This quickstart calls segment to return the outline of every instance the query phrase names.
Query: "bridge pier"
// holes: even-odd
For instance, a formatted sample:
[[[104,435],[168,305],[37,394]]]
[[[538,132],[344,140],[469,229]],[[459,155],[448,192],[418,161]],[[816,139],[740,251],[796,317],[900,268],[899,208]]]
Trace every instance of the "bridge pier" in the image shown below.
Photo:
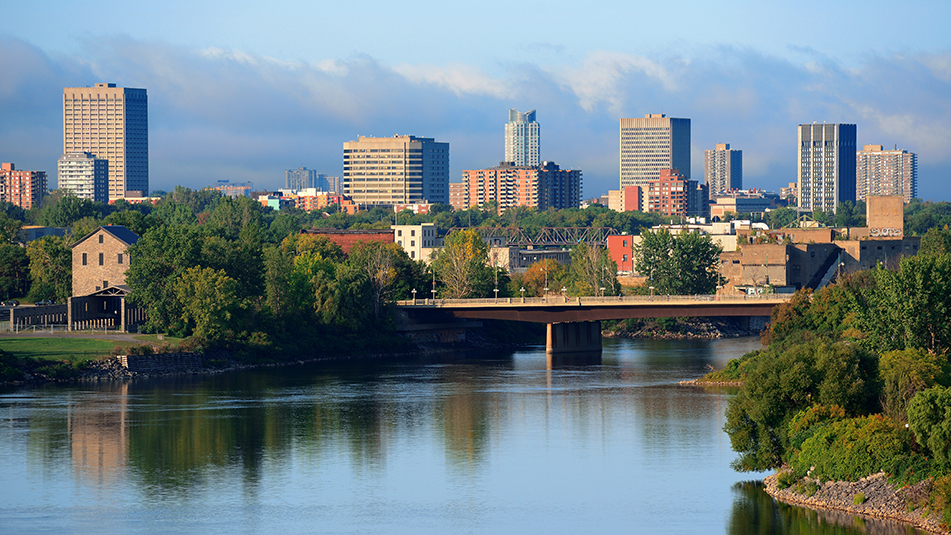
[[[602,351],[601,321],[585,321],[583,322],[547,323],[546,353],[551,354]]]

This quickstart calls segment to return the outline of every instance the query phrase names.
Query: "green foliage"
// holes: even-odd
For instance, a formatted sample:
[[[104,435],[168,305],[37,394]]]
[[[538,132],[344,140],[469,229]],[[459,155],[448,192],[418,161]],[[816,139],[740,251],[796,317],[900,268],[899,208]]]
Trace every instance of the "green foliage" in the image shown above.
[[[922,202],[917,199],[904,206],[904,223],[906,235],[924,235],[932,228],[942,228],[951,226],[951,203],[945,202]]]
[[[175,286],[175,293],[182,307],[183,318],[193,330],[195,336],[204,338],[214,343],[222,340],[227,336],[241,330],[241,312],[245,306],[238,294],[238,282],[226,274],[224,270],[193,267],[186,270],[177,280]]]
[[[729,360],[723,369],[708,373],[704,376],[704,380],[716,382],[720,381],[725,382],[741,381],[745,379],[750,369],[757,365],[756,358],[763,350],[756,350],[746,354],[739,358]]]
[[[201,257],[202,238],[197,228],[186,226],[163,226],[154,227],[129,248],[130,266],[126,273],[126,281],[131,289],[130,300],[146,309],[148,318],[144,328],[146,332],[167,332],[177,334],[185,332],[186,326],[183,320],[183,308],[176,296],[175,285],[181,275],[188,269],[199,265]]]
[[[605,288],[604,293],[610,295],[615,295],[621,291],[616,277],[617,266],[606,249],[600,246],[591,246],[585,243],[580,243],[571,248],[571,262],[568,268],[568,279],[570,283],[570,295],[579,296],[592,296],[601,295],[601,288]]]
[[[918,443],[924,447],[931,455],[935,462],[946,468],[951,468],[951,389],[939,386],[935,386],[917,393],[908,404],[907,408],[908,424]]]
[[[908,431],[898,422],[878,415],[846,419],[831,422],[816,429],[813,435],[803,442],[800,450],[793,455],[790,464],[796,472],[812,469],[811,476],[823,480],[836,480],[855,481],[870,474],[885,470],[896,456],[910,453]]]
[[[0,245],[0,295],[4,298],[24,296],[28,291],[29,287],[29,259],[24,248],[17,245],[4,243]]]
[[[902,258],[898,271],[892,271],[881,268],[874,271],[875,284],[856,293],[856,325],[867,334],[866,344],[877,351],[889,351],[910,348],[922,348],[935,353],[943,353],[951,348],[951,255],[918,255]]]
[[[438,278],[444,287],[440,295],[447,298],[488,297],[494,280],[494,272],[488,264],[488,246],[475,230],[462,230],[453,232],[446,236],[444,248],[438,252],[432,266]]]
[[[784,207],[768,212],[766,215],[766,221],[771,229],[777,229],[786,227],[795,222],[798,218],[797,210],[786,207]]]
[[[28,243],[26,250],[26,254],[29,258],[30,275],[33,282],[30,293],[34,300],[51,299],[57,302],[65,302],[72,294],[72,253],[70,237],[46,236]]]
[[[788,488],[797,482],[800,478],[793,471],[789,470],[785,470],[780,472],[777,476],[777,485],[779,489],[784,489]]]
[[[951,525],[951,474],[947,474],[935,478],[932,487],[929,503],[931,509],[941,515],[943,526]]]
[[[662,228],[656,231],[646,230],[641,232],[641,242],[634,246],[635,269],[640,273],[649,277],[649,285],[655,287],[657,294],[684,295],[713,293],[720,282],[720,276],[717,270],[721,248],[713,242],[708,235],[702,235],[697,232],[682,232],[675,236],[666,229]]]
[[[866,502],[867,500],[865,494],[861,492],[854,494],[853,501],[854,505],[860,505]]]
[[[907,405],[917,392],[934,386],[943,374],[942,366],[947,366],[948,362],[945,357],[932,354],[920,349],[907,349],[887,352],[881,355],[879,363],[880,376],[883,385],[882,402],[883,413],[891,418],[903,422],[907,420],[906,411]]]
[[[42,208],[37,218],[37,224],[44,226],[59,227],[72,227],[75,222],[87,217],[102,219],[106,207],[100,203],[96,203],[88,199],[81,199],[71,194],[66,194],[58,191],[44,198]]]
[[[744,387],[728,404],[725,428],[730,437],[733,449],[741,454],[733,466],[740,470],[763,470],[778,467],[788,456],[789,440],[787,424],[797,412],[814,404],[841,406],[850,415],[867,413],[878,395],[876,360],[856,344],[813,340],[787,349],[769,349],[757,355],[755,366],[748,372]]]

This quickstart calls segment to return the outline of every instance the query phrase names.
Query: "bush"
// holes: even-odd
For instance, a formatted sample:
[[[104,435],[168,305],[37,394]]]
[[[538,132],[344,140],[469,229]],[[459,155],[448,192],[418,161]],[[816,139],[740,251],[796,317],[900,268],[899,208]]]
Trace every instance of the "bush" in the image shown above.
[[[930,497],[929,504],[932,510],[941,516],[943,526],[948,526],[951,522],[951,475],[945,475],[934,480]]]
[[[890,481],[899,485],[911,485],[936,475],[932,461],[928,458],[922,455],[915,453],[900,455],[891,460],[885,468],[885,470],[890,476]]]
[[[789,487],[796,483],[800,478],[791,470],[781,471],[777,476],[777,485],[779,489],[784,489]]]
[[[855,494],[853,499],[853,503],[856,505],[860,505],[866,502],[866,497],[863,492],[858,492],[860,493]]]
[[[790,464],[797,470],[807,470],[812,468],[812,476],[822,480],[838,480],[853,481],[889,468],[893,460],[899,456],[910,453],[910,437],[903,425],[880,415],[865,416],[832,422],[818,428],[812,436],[803,442],[801,449],[793,455]]]

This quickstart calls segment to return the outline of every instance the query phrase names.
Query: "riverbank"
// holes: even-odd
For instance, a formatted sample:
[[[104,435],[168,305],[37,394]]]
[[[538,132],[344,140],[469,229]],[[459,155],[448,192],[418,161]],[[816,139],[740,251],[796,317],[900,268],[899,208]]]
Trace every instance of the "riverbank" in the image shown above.
[[[0,385],[11,386],[35,385],[50,383],[72,383],[86,381],[109,381],[193,375],[208,375],[259,368],[285,367],[310,363],[358,359],[370,360],[406,357],[450,352],[521,348],[535,344],[540,341],[518,342],[500,340],[497,333],[484,329],[476,329],[467,333],[465,341],[448,344],[418,344],[410,350],[403,344],[399,350],[310,355],[305,358],[295,358],[276,361],[256,361],[238,360],[230,351],[218,350],[201,353],[177,351],[143,355],[104,355],[100,358],[76,363],[49,360],[45,366],[34,361],[14,379],[0,380]],[[101,335],[60,334],[65,338],[100,338]],[[55,366],[56,374],[49,373],[49,368]],[[43,337],[57,336],[49,333]],[[113,336],[109,340],[120,340]],[[71,367],[71,371],[64,368]]]
[[[732,338],[759,335],[762,329],[762,325],[751,328],[743,325],[744,318],[732,318],[728,317],[712,318],[702,318],[679,317],[677,318],[662,318],[632,319],[603,323],[602,336],[606,338],[659,339],[711,339]]]
[[[776,474],[764,478],[765,491],[777,501],[821,511],[836,511],[904,523],[932,533],[947,535],[951,532],[942,528],[936,516],[926,515],[928,498],[932,483],[928,480],[916,484],[899,488],[889,483],[884,473],[878,473],[854,482],[818,482],[809,478],[804,479],[812,495],[797,491],[797,484],[784,489],[779,488]]]

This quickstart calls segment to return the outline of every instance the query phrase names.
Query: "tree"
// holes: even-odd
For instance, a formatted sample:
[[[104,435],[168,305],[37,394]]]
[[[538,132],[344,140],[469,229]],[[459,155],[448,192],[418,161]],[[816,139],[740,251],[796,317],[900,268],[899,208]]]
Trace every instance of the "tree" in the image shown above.
[[[46,236],[29,243],[26,249],[26,254],[29,258],[29,268],[32,281],[31,294],[34,299],[51,299],[58,302],[66,301],[72,294],[72,256],[71,241],[70,237]]]
[[[409,297],[412,289],[423,288],[426,281],[422,266],[409,258],[404,250],[397,243],[367,242],[360,241],[353,247],[348,257],[348,263],[364,273],[369,280],[373,305],[373,318],[379,318],[383,306],[390,300]]]
[[[795,222],[798,218],[797,212],[793,209],[787,207],[783,207],[769,212],[766,215],[766,220],[770,228],[775,229],[783,228]]]
[[[25,295],[29,288],[29,259],[24,248],[17,245],[4,243],[0,245],[0,294],[6,297],[17,297]]]
[[[157,226],[148,232],[129,248],[130,265],[126,273],[126,282],[131,287],[130,301],[145,308],[147,312],[147,320],[143,328],[148,332],[168,332],[181,333],[187,328],[182,319],[183,315],[182,306],[176,295],[175,285],[181,275],[188,269],[200,265],[203,239],[197,228],[184,226]]]
[[[936,386],[920,392],[913,397],[909,403],[907,409],[909,427],[915,435],[918,442],[929,450],[935,461],[947,468],[951,463],[951,388]]]
[[[877,400],[879,391],[876,379],[876,359],[856,344],[840,342],[833,343],[818,339],[783,349],[771,348],[758,354],[739,394],[728,402],[724,429],[730,437],[732,448],[740,454],[733,467],[743,471],[774,469],[787,460],[790,450],[788,422],[800,411],[816,404],[842,407],[847,415],[867,414]]]
[[[37,222],[41,225],[56,227],[70,227],[77,221],[86,217],[101,218],[104,207],[101,203],[95,203],[89,199],[81,199],[71,194],[65,194],[58,191],[44,198],[43,206],[39,214]]]
[[[885,352],[879,359],[879,371],[883,385],[882,406],[884,414],[898,421],[903,422],[907,420],[906,411],[909,401],[920,391],[935,386],[937,380],[942,374],[942,365],[948,365],[947,360],[944,356],[934,355],[920,349],[908,349],[897,351]]]
[[[226,274],[223,270],[217,270],[195,266],[185,270],[175,283],[174,290],[182,309],[182,317],[192,329],[195,336],[213,342],[217,342],[239,330],[240,314],[243,303],[237,295],[237,282]]]
[[[721,248],[707,235],[701,235],[698,231],[688,232],[684,231],[675,236],[666,229],[662,228],[656,231],[642,230],[640,243],[634,245],[635,269],[643,275],[649,277],[650,285],[656,288],[658,293],[676,295],[705,294],[713,293],[720,281],[718,270]]]
[[[600,246],[591,246],[585,243],[580,243],[571,249],[571,263],[569,267],[569,280],[571,281],[572,295],[581,296],[601,295],[601,288],[605,288],[604,292],[613,295],[621,291],[616,278],[617,266],[605,249]]]
[[[549,258],[531,264],[526,271],[520,278],[520,286],[512,290],[518,290],[523,286],[526,290],[528,296],[543,296],[546,288],[560,288],[568,283],[568,271],[566,267],[553,259]]]
[[[868,335],[864,342],[878,351],[888,351],[912,348],[923,348],[934,353],[943,353],[951,348],[951,254],[925,255],[903,257],[896,272],[879,267],[874,273],[875,283],[856,293],[855,311],[859,328]]]
[[[449,298],[482,297],[486,296],[493,279],[492,269],[487,265],[488,255],[488,246],[474,229],[451,232],[445,239],[445,246],[437,254],[432,266],[440,280],[445,286],[443,296]]]

